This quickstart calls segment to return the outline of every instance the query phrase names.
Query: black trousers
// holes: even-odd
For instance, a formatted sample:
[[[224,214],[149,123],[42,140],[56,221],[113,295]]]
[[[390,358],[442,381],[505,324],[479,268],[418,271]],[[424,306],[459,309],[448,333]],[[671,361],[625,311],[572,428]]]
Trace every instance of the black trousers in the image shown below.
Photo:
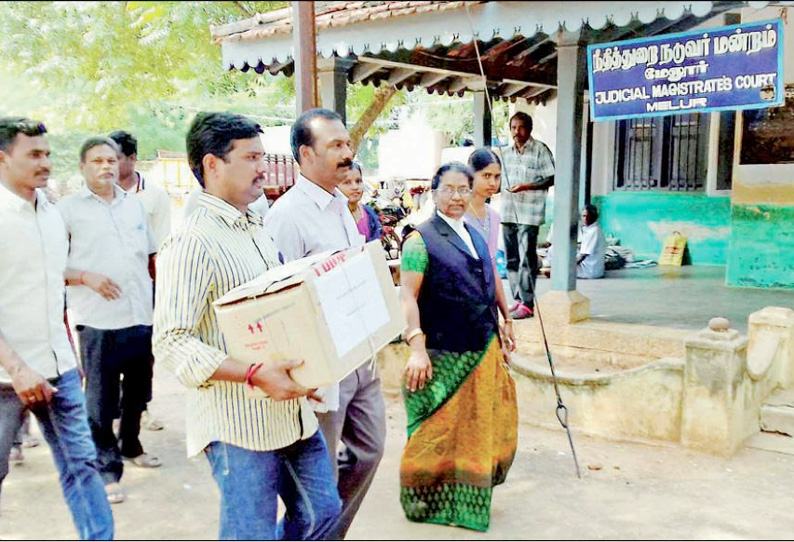
[[[97,449],[99,470],[105,484],[120,481],[123,471],[122,457],[136,457],[144,452],[139,439],[141,414],[145,409],[152,385],[152,326],[136,326],[114,330],[105,330],[82,326],[76,326],[80,337],[81,356],[86,378],[86,407],[92,435]],[[113,421],[121,404],[119,437],[113,433]]]
[[[505,251],[507,273],[513,299],[522,303],[533,310],[535,297],[533,287],[536,282],[539,272],[537,252],[537,240],[540,226],[509,223],[503,223],[503,236]]]

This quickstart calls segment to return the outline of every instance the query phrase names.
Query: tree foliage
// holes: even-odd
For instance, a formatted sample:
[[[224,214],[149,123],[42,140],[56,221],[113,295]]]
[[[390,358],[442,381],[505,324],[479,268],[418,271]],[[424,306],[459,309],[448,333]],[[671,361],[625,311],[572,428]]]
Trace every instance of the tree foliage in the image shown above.
[[[135,109],[150,108],[152,101],[176,101],[242,94],[253,95],[262,87],[261,80],[222,70],[220,48],[210,42],[210,24],[221,24],[242,18],[244,10],[251,13],[282,7],[286,2],[116,2],[0,2],[0,59],[3,70],[29,82],[33,87],[51,91],[42,110],[45,114],[57,112],[67,125],[77,125],[89,130],[107,130],[126,120]]]
[[[287,6],[288,2],[208,1],[191,2],[119,1],[96,2],[34,1],[0,1],[0,115],[24,115],[44,121],[50,131],[56,177],[68,177],[76,171],[78,144],[88,136],[125,128],[139,139],[139,158],[154,159],[157,149],[184,150],[184,135],[191,119],[200,110],[226,110],[249,115],[265,126],[288,124],[294,117],[294,78],[223,70],[220,47],[211,42],[210,27]],[[398,91],[372,114],[373,99],[385,91],[371,86],[349,85],[347,115],[350,128],[364,117],[372,121],[357,136],[371,139],[359,148],[370,167],[376,166],[372,138],[389,127],[397,127],[396,116],[402,105],[433,98],[421,92]],[[431,112],[433,124],[449,128],[452,141],[468,128],[464,125],[471,114],[460,115],[454,105]],[[442,110],[451,113],[450,119],[436,119]]]

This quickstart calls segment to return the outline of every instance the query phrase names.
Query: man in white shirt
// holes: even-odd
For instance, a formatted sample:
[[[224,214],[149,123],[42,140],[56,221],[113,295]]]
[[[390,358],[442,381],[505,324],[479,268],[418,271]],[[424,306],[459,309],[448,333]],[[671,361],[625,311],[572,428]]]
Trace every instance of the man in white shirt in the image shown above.
[[[171,222],[170,198],[166,190],[155,184],[148,182],[135,168],[137,160],[137,139],[129,133],[121,130],[110,133],[108,137],[117,143],[120,149],[119,158],[119,175],[117,183],[126,193],[135,195],[143,204],[147,214],[150,229],[153,233],[158,250],[170,232]],[[164,427],[161,421],[150,416],[147,407],[141,415],[141,426],[150,430],[160,430]],[[152,399],[150,391],[147,401],[147,405]],[[154,357],[150,363],[154,364]]]
[[[147,181],[135,168],[137,160],[137,140],[130,133],[123,131],[114,131],[108,137],[116,142],[120,148],[119,165],[119,175],[117,183],[126,193],[135,194],[143,204],[158,248],[170,232],[171,228],[171,218],[170,199],[166,190],[156,184]]]
[[[96,468],[96,450],[91,438],[77,366],[64,321],[64,276],[67,260],[68,243],[63,221],[58,211],[47,199],[43,191],[50,173],[50,151],[43,124],[20,118],[0,118],[0,272],[0,485],[8,473],[8,455],[27,408],[37,416],[44,436],[52,450],[66,502],[70,509],[79,536],[83,539],[112,539],[114,530],[112,513],[105,496],[102,480]],[[30,522],[46,520],[50,518],[30,518]]]
[[[86,403],[91,427],[98,454],[99,469],[105,483],[109,502],[124,502],[126,495],[119,483],[123,473],[122,456],[141,468],[160,467],[159,459],[145,453],[139,440],[140,420],[152,383],[152,346],[153,290],[150,263],[156,251],[156,244],[142,203],[116,185],[119,147],[110,138],[91,138],[83,144],[80,154],[80,169],[87,183],[81,190],[58,203],[65,222],[70,243],[67,277],[67,303],[71,321],[78,331],[81,357],[86,377]],[[119,408],[119,390],[122,389],[119,438],[113,432],[113,420]]]
[[[598,210],[593,204],[587,204],[582,213],[581,243],[577,255],[577,278],[584,279],[597,279],[605,276],[605,260],[606,242],[598,221]]]
[[[362,245],[364,241],[347,206],[347,199],[336,186],[345,179],[352,165],[354,154],[348,133],[339,115],[326,109],[313,109],[301,114],[291,129],[292,152],[302,171],[295,185],[275,202],[265,218],[265,227],[270,231],[280,252],[287,261],[297,259],[328,250],[337,250]],[[338,408],[334,409],[336,401],[328,400],[328,411],[317,413],[337,475],[339,494],[342,501],[342,514],[329,535],[329,539],[343,539],[368,490],[383,454],[386,433],[385,412],[379,376],[375,368],[368,364],[356,370],[340,382],[338,390]],[[345,449],[336,456],[340,439]],[[333,397],[333,389],[327,394]]]
[[[594,279],[603,278],[605,274],[605,263],[606,241],[600,226],[597,222],[598,218],[597,208],[591,204],[587,204],[582,212],[582,226],[579,230],[577,239],[578,247],[576,262],[577,266],[577,279]],[[553,235],[553,224],[549,230],[546,242],[540,248],[547,248],[547,255],[543,260],[545,269],[544,274],[549,277],[552,259],[552,249],[551,242]]]

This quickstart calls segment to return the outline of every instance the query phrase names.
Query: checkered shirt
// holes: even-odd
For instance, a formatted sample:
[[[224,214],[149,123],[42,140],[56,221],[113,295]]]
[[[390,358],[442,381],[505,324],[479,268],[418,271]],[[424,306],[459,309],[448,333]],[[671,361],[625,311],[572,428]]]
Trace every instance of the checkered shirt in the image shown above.
[[[545,207],[547,190],[535,190],[525,191],[513,194],[507,191],[509,187],[521,184],[538,182],[555,173],[554,159],[548,147],[540,141],[530,138],[521,150],[517,151],[514,145],[504,148],[501,152],[505,171],[502,176],[502,184],[501,188],[502,202],[501,214],[503,223],[512,223],[530,225],[542,225],[545,221]]]

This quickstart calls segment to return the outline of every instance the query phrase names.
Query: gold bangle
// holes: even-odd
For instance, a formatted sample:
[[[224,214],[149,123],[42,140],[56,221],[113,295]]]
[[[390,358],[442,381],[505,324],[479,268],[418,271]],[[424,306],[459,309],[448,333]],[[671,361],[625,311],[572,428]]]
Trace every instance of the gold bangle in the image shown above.
[[[410,332],[405,336],[404,341],[406,344],[410,345],[410,340],[414,338],[415,336],[423,334],[423,332],[421,328],[416,328]]]

